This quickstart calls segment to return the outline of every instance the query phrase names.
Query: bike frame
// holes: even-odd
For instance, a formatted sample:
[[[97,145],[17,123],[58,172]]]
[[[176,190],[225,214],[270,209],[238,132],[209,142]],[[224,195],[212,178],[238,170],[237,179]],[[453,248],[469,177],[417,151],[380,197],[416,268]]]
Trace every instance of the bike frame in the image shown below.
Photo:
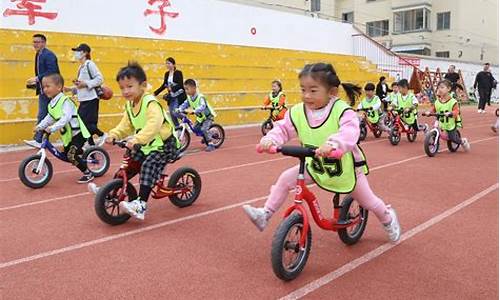
[[[334,208],[332,218],[324,218],[321,212],[321,209],[316,197],[306,186],[304,177],[305,159],[300,159],[300,167],[295,190],[295,204],[291,206],[285,211],[284,218],[287,217],[295,211],[301,214],[303,218],[303,228],[299,243],[302,249],[305,247],[306,239],[310,224],[305,207],[302,205],[304,201],[308,204],[311,214],[316,224],[321,228],[325,230],[336,231],[339,229],[347,228],[355,225],[361,222],[361,217],[360,215],[352,221],[344,224],[339,223],[340,208],[339,201],[339,194],[335,195],[333,200]]]
[[[363,112],[363,123],[369,128],[372,133],[376,130],[380,130],[379,126],[377,124],[373,124],[368,121],[366,112],[364,110]],[[382,118],[382,116],[379,117]]]
[[[396,111],[396,114],[394,114],[391,110],[391,114],[393,114],[394,120],[393,126],[395,129],[396,127],[398,131],[402,133],[412,133],[414,130],[412,126],[405,123],[402,120],[400,115],[401,113]],[[408,131],[405,127],[405,124],[408,126]]]
[[[185,114],[181,114],[182,116],[182,122],[181,127],[182,125],[182,130],[180,136],[183,136],[184,133],[187,129],[188,128],[197,136],[203,136],[203,132],[201,130],[197,130],[193,125],[193,123]]]
[[[140,173],[141,163],[132,159],[132,156],[129,149],[124,156],[121,164],[119,170],[115,174],[113,178],[116,179],[122,179],[122,188],[119,192],[118,197],[119,201],[123,201],[126,196],[125,194],[129,180],[128,172],[135,174]],[[178,189],[174,189],[167,187],[164,183],[168,175],[162,173],[160,177],[155,184],[151,192],[151,197],[155,199],[159,199],[183,192],[188,191],[188,188]]]

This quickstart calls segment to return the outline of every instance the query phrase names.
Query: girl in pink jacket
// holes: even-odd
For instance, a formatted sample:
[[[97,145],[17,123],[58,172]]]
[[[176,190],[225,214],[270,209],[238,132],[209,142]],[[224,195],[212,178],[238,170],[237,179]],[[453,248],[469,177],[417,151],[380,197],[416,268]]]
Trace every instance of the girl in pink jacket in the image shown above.
[[[354,177],[347,189],[354,199],[363,207],[374,213],[382,224],[390,240],[394,242],[398,241],[400,237],[400,227],[396,212],[392,207],[388,206],[374,194],[369,185],[366,177],[367,171],[363,153],[357,144],[359,133],[359,121],[355,112],[344,102],[338,98],[338,88],[341,84],[351,101],[351,107],[362,88],[351,84],[341,83],[332,65],[323,63],[307,64],[299,75],[303,103],[299,104],[297,108],[303,110],[303,114],[295,114],[295,120],[292,113],[293,108],[286,112],[285,119],[275,123],[275,127],[265,136],[260,140],[260,146],[265,150],[273,146],[279,146],[298,136],[300,141],[305,138],[298,135],[296,128],[300,126],[308,126],[318,134],[332,122],[337,122],[338,126],[336,132],[331,132],[326,140],[319,141],[319,157],[327,157],[332,150],[339,149],[346,155],[352,152],[354,164],[342,167],[353,167]],[[248,205],[243,206],[246,213],[261,232],[265,228],[270,218],[282,205],[287,198],[290,190],[294,188],[299,170],[298,165],[283,172],[271,189],[269,197],[263,207],[255,208]],[[320,179],[313,179],[308,171],[305,175],[306,185],[315,182],[321,187]],[[306,124],[298,124],[299,121]]]

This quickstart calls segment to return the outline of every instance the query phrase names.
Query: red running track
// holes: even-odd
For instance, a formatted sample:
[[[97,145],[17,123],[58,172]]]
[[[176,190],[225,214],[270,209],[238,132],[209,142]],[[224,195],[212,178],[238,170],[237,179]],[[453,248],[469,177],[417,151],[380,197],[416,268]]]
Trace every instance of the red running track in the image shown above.
[[[343,297],[373,299],[420,299],[425,298],[448,299],[467,298],[498,299],[498,136],[489,129],[494,120],[494,114],[479,115],[468,106],[464,111],[464,128],[462,132],[472,143],[472,151],[452,154],[444,151],[433,158],[425,157],[421,135],[411,144],[404,137],[398,147],[391,146],[385,137],[376,140],[371,136],[362,144],[371,167],[370,184],[377,194],[397,209],[404,233],[402,242],[396,245],[387,243],[385,233],[372,215],[362,240],[354,246],[345,246],[334,233],[322,231],[314,224],[311,256],[302,274],[294,282],[283,283],[274,276],[270,264],[270,247],[272,236],[281,219],[282,211],[278,212],[262,234],[248,221],[241,208],[244,203],[262,205],[271,185],[283,170],[297,163],[292,158],[256,154],[253,147],[260,137],[258,128],[228,130],[224,147],[212,153],[197,152],[187,156],[168,168],[169,172],[183,165],[193,166],[202,174],[203,188],[201,196],[191,208],[178,209],[166,200],[151,200],[145,222],[132,220],[122,226],[110,227],[100,222],[93,211],[93,196],[86,192],[86,187],[75,183],[79,173],[71,166],[52,160],[56,174],[48,185],[40,190],[32,190],[23,186],[17,178],[18,162],[34,151],[23,151],[0,154],[0,206],[1,228],[0,263],[2,299],[134,298],[155,299],[207,298],[212,299],[298,298],[329,299]],[[321,200],[324,211],[330,208],[330,195],[317,188],[312,188]],[[110,147],[113,169],[117,168],[122,152]],[[109,180],[113,172],[95,181],[99,185]],[[192,151],[201,150],[194,139]]]

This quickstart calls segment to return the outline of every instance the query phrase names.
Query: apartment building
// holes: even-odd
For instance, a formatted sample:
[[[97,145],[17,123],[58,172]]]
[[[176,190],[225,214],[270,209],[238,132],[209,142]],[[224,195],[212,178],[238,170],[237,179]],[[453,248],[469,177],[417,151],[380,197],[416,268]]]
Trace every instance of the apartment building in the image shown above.
[[[324,18],[351,23],[372,38],[394,52],[446,58],[477,63],[489,62],[498,65],[498,11],[499,5],[497,0],[338,0],[225,0],[228,1],[260,6],[302,14],[307,16]]]

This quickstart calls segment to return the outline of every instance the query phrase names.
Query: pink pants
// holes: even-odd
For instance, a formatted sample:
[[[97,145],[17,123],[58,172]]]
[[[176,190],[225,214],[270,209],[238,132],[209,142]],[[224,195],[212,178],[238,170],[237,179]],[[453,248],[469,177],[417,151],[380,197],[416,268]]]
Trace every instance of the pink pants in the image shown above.
[[[391,218],[384,202],[374,194],[369,185],[366,177],[361,168],[357,168],[357,183],[355,188],[351,193],[351,195],[361,206],[374,213],[381,223],[386,224],[391,221]],[[270,195],[265,204],[265,208],[274,213],[281,207],[288,196],[290,190],[295,188],[299,169],[298,165],[283,172],[280,176],[276,184],[271,187]],[[306,171],[304,175],[306,184],[310,184],[314,182]]]

